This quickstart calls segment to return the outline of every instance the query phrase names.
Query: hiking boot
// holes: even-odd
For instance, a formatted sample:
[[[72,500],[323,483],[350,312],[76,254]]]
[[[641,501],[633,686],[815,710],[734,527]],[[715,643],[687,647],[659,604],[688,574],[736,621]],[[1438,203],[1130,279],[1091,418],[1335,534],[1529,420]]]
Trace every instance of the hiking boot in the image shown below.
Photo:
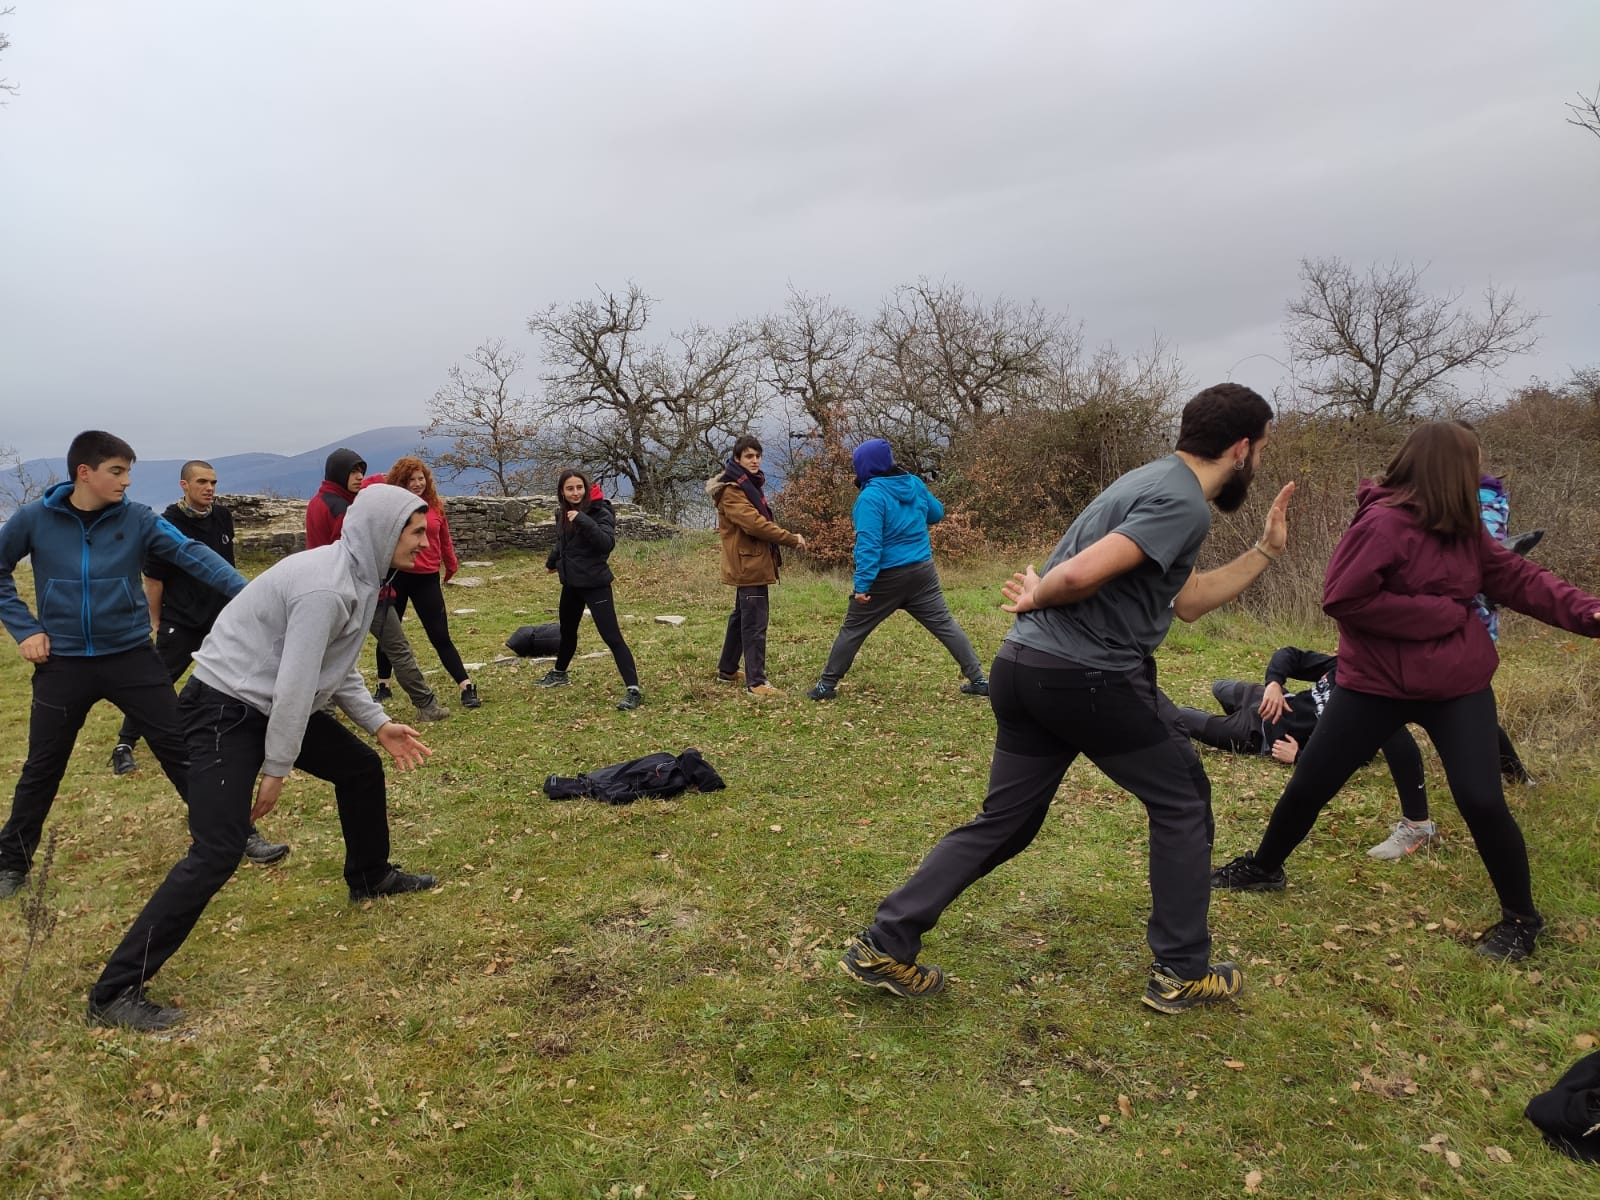
[[[550,669],[541,679],[535,681],[535,686],[550,688],[564,686],[570,683],[567,670]]]
[[[746,688],[746,693],[762,697],[772,697],[781,695],[782,691],[769,683],[764,682]]]
[[[482,703],[475,685],[469,681],[460,690],[460,698],[462,707],[468,709],[479,709]]]
[[[114,1028],[124,1028],[140,1032],[159,1032],[172,1028],[185,1018],[184,1010],[159,1005],[145,997],[143,986],[134,986],[126,989],[110,1001],[100,1004],[90,999],[87,1006],[87,1019],[90,1024]]]
[[[135,772],[138,768],[134,755],[132,745],[125,743],[119,743],[113,747],[110,757],[110,763],[114,776],[122,776]]]
[[[970,696],[987,697],[989,693],[989,682],[985,676],[963,683],[960,688],[961,694]]]
[[[627,686],[625,696],[616,706],[617,711],[631,711],[640,707],[643,702],[642,690],[638,685]]]
[[[1378,860],[1391,861],[1399,859],[1443,840],[1438,836],[1436,824],[1431,820],[1419,825],[1413,825],[1403,819],[1395,823],[1390,836],[1367,851],[1368,856]]]
[[[837,691],[836,686],[820,681],[805,694],[814,701],[829,701],[837,698]]]
[[[287,857],[291,849],[290,845],[269,842],[252,826],[244,850],[244,857],[253,864],[264,866],[274,865]]]
[[[1234,998],[1243,988],[1243,975],[1238,966],[1228,962],[1211,964],[1203,977],[1187,981],[1172,974],[1160,964],[1153,964],[1149,982],[1141,999],[1145,1005],[1163,1013],[1174,1014],[1199,1005]]]
[[[0,869],[0,899],[8,898],[20,891],[26,886],[29,872],[7,869]]]
[[[742,671],[736,671],[730,674],[724,672],[719,669],[716,674],[716,681],[720,683],[729,684],[738,684],[742,682],[744,677]]]
[[[449,710],[439,703],[436,697],[429,699],[427,703],[417,708],[415,718],[418,722],[433,722],[447,720],[450,715]]]
[[[1212,872],[1211,883],[1212,890],[1257,891],[1280,891],[1286,888],[1286,876],[1282,868],[1268,871],[1256,863],[1253,852],[1247,852]]]
[[[388,681],[380,680],[377,684],[372,694],[374,701],[381,703],[390,700],[394,697]]]
[[[390,895],[396,895],[429,890],[435,887],[437,881],[433,875],[408,873],[392,866],[388,873],[376,884],[359,888],[354,886],[350,887],[350,900],[354,902]]]
[[[882,953],[866,934],[851,938],[839,965],[844,972],[863,984],[883,989],[906,999],[936,995],[944,986],[944,974],[937,966],[922,966],[915,963],[902,963]]]
[[[1483,933],[1475,951],[1478,955],[1506,962],[1519,962],[1529,957],[1533,952],[1536,940],[1544,925],[1542,917],[1531,920],[1502,919]]]

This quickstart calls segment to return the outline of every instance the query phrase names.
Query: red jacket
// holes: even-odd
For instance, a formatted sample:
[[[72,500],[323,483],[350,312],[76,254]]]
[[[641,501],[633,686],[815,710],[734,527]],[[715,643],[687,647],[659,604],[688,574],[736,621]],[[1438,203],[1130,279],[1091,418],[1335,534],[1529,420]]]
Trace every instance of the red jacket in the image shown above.
[[[325,480],[308,504],[305,512],[306,548],[311,549],[330,544],[339,539],[345,513],[356,495],[338,483]]]
[[[1323,608],[1339,624],[1338,685],[1353,691],[1400,699],[1445,700],[1487,689],[1499,660],[1485,625],[1474,614],[1473,597],[1481,592],[1490,600],[1576,634],[1600,637],[1600,600],[1577,589],[1529,560],[1505,549],[1479,525],[1473,538],[1447,539],[1422,529],[1411,510],[1379,502],[1392,492],[1368,481],[1361,484],[1357,513],[1329,561],[1325,578]]]
[[[452,578],[460,569],[445,513],[429,505],[427,512],[427,547],[418,553],[410,573],[423,574],[437,574],[442,561],[445,568],[445,580]]]

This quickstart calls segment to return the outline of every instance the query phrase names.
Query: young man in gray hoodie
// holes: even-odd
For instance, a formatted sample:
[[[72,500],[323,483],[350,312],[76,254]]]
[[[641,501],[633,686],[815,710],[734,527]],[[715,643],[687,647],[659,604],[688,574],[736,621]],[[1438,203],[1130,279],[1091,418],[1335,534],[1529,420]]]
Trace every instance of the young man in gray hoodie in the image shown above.
[[[384,769],[380,755],[323,710],[331,701],[377,740],[403,771],[420,765],[430,753],[415,729],[392,721],[368,693],[356,665],[386,575],[409,566],[426,542],[426,508],[407,490],[381,484],[364,490],[349,508],[339,541],[283,559],[251,582],[222,613],[195,657],[194,672],[178,704],[192,763],[187,797],[192,844],[134,922],[89,994],[89,1022],[150,1032],[169,1028],[183,1018],[182,1011],[147,1000],[144,986],[187,938],[208,903],[238,867],[252,821],[273,811],[291,767],[333,783],[346,850],[344,873],[352,901],[433,888],[434,876],[404,873],[390,862]]]

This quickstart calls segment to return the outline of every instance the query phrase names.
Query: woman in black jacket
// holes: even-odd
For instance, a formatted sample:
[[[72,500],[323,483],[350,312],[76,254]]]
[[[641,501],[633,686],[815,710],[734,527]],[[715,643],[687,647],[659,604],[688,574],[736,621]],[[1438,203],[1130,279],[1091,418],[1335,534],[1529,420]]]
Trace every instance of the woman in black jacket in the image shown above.
[[[627,711],[639,708],[642,698],[635,662],[620,630],[611,585],[614,577],[607,560],[615,544],[616,514],[599,487],[592,484],[581,472],[570,469],[562,471],[557,488],[556,537],[546,561],[547,570],[557,573],[562,584],[558,612],[560,637],[555,665],[537,684],[546,687],[564,686],[570,682],[567,669],[575,653],[579,623],[586,606],[599,633],[611,652],[627,690],[617,709]]]

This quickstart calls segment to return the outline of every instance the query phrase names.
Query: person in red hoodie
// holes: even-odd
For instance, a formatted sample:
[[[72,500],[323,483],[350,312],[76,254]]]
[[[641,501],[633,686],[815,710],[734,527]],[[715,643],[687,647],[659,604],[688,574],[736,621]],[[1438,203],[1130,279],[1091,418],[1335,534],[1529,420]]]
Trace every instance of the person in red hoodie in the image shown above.
[[[441,662],[458,687],[463,708],[477,709],[482,702],[450,635],[448,613],[442,591],[440,567],[444,568],[443,582],[447,582],[460,570],[443,504],[430,469],[418,458],[406,455],[394,462],[384,482],[408,489],[427,503],[428,545],[417,554],[414,567],[396,572],[391,581],[395,596],[395,611],[401,618],[410,602]],[[380,686],[388,674],[388,661],[380,645],[377,663]]]
[[[1213,871],[1213,889],[1274,892],[1287,886],[1282,863],[1309,833],[1321,809],[1396,729],[1414,723],[1426,729],[1442,761],[1454,801],[1468,826],[1500,901],[1503,918],[1483,934],[1476,953],[1504,961],[1520,961],[1530,955],[1544,923],[1534,904],[1525,842],[1504,798],[1498,755],[1496,705],[1490,685],[1498,660],[1494,641],[1475,611],[1477,595],[1578,635],[1600,637],[1600,601],[1501,545],[1481,523],[1477,496],[1480,450],[1477,434],[1456,422],[1422,424],[1406,439],[1379,482],[1363,482],[1356,515],[1328,562],[1322,607],[1339,625],[1339,682],[1274,811],[1258,847]]]

